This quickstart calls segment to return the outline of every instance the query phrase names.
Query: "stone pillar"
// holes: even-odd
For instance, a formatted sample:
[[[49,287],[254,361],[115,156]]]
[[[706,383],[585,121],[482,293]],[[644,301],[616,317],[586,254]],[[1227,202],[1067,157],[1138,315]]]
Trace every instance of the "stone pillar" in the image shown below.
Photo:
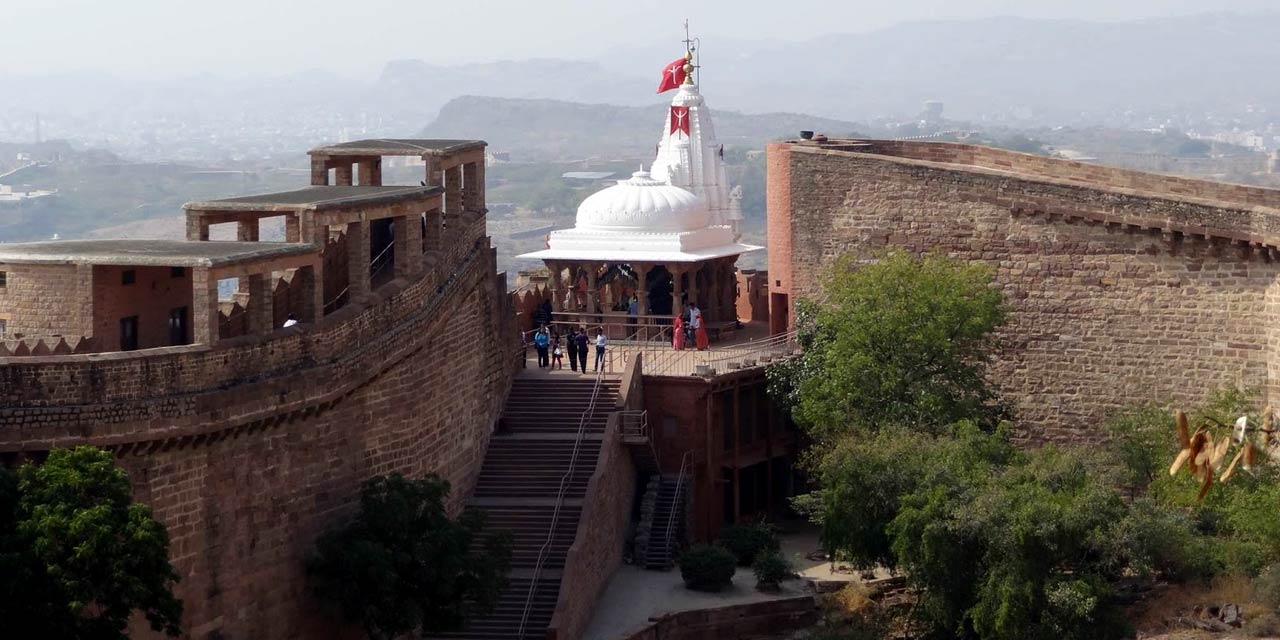
[[[272,279],[270,274],[253,274],[246,277],[240,277],[241,287],[246,287],[249,295],[246,312],[248,316],[248,334],[261,334],[271,332],[274,328]]]
[[[347,160],[343,160],[335,168],[335,181],[336,185],[345,186],[351,186],[353,183],[353,173],[351,163]]]
[[[328,156],[311,156],[311,185],[316,186],[326,186],[329,182],[329,160]]]
[[[431,209],[425,213],[424,222],[423,241],[423,247],[424,251],[442,251],[442,212],[438,209]]]
[[[285,242],[296,243],[301,242],[301,232],[300,213],[290,213],[285,216]]]
[[[442,172],[440,168],[439,160],[429,157],[423,157],[424,165],[424,180],[427,186],[443,186],[443,181]]]
[[[209,241],[209,224],[207,219],[192,210],[187,213],[186,228],[186,239],[189,241]]]
[[[727,260],[724,264],[724,295],[722,305],[722,309],[725,316],[723,320],[737,320],[737,300],[738,286],[736,270],[734,264]]]
[[[647,272],[651,265],[643,264],[636,265],[637,283],[637,296],[638,300],[637,309],[637,315],[648,315],[648,291]],[[638,322],[644,323],[638,320]]]
[[[320,276],[320,264],[318,260],[316,264],[296,269],[290,287],[302,287],[303,293],[299,296],[300,302],[299,307],[293,310],[299,322],[316,323],[323,317],[323,311],[324,303]]]
[[[354,302],[367,296],[371,290],[371,275],[370,224],[366,221],[359,221],[346,224],[346,238],[348,250],[348,300]]]
[[[217,342],[219,333],[218,306],[218,281],[211,269],[207,267],[198,267],[191,270],[193,293],[192,306],[193,342],[199,344],[213,345]]]
[[[358,179],[361,186],[382,186],[381,157],[372,157],[360,160],[357,164],[358,168]]]
[[[464,164],[463,209],[468,212],[484,213],[484,173],[485,169],[483,160]]]
[[[463,200],[463,178],[461,166],[454,166],[444,171],[444,211],[446,215],[446,220],[453,226],[452,221],[456,219],[463,211],[465,204]]]
[[[421,273],[422,257],[422,245],[421,218],[420,214],[416,214],[394,218],[394,250],[395,258],[394,269],[396,277],[410,277]]]
[[[587,312],[592,314],[599,313],[600,308],[599,304],[597,286],[598,281],[599,265],[595,263],[586,264],[587,274],[586,308]]]
[[[551,281],[550,283],[551,291],[552,312],[558,312],[563,311],[563,300],[562,298],[564,291],[562,287],[561,266],[557,263],[547,262],[547,266],[550,271]]]
[[[237,241],[246,242],[255,242],[259,241],[260,231],[260,220],[256,218],[249,220],[241,220],[237,221]]]
[[[701,263],[695,263],[695,266],[688,273],[689,282],[688,297],[690,303],[697,304],[698,288],[697,276],[701,269]]]
[[[672,302],[673,316],[679,315],[683,312],[682,299],[684,293],[682,279],[683,279],[684,269],[678,265],[669,267],[673,277],[673,298]]]

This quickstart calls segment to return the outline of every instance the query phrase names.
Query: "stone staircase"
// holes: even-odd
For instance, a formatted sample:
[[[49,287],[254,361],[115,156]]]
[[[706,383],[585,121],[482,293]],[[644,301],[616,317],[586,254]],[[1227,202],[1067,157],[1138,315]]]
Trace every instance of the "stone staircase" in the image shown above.
[[[640,525],[648,529],[647,543],[643,550],[642,562],[645,569],[664,570],[672,568],[677,560],[677,556],[687,537],[687,515],[686,510],[688,483],[680,483],[678,475],[667,474],[651,478]]]
[[[485,511],[489,530],[509,530],[513,536],[513,553],[510,583],[490,615],[473,619],[465,630],[441,636],[445,638],[492,639],[520,638],[520,626],[540,552],[547,543],[562,477],[569,469],[580,421],[589,408],[595,377],[525,372],[516,378],[501,419],[499,429],[490,442],[473,496],[468,502],[468,508]],[[568,549],[576,536],[588,481],[594,472],[608,415],[616,410],[619,382],[616,378],[604,378],[593,412],[588,416],[574,471],[570,477],[526,623],[522,639],[545,638],[558,598],[561,574]]]

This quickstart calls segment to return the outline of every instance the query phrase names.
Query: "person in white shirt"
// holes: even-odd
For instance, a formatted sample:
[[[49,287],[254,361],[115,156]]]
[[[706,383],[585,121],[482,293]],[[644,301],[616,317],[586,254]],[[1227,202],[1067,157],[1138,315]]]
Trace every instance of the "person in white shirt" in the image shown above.
[[[596,349],[595,366],[594,371],[599,371],[600,368],[604,359],[607,343],[607,339],[602,328],[598,330],[595,342]]]
[[[287,317],[286,321],[284,322],[283,327],[286,328],[294,326],[298,324],[298,320],[296,319],[295,315],[291,313]]]

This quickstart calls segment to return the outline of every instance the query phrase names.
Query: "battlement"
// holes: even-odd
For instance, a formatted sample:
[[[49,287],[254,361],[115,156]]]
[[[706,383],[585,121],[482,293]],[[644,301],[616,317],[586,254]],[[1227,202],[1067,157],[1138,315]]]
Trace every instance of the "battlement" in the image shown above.
[[[1008,304],[1009,320],[1002,328],[990,379],[1007,400],[1022,436],[1032,440],[1088,441],[1098,436],[1097,426],[1116,411],[1141,399],[1197,404],[1216,386],[1257,386],[1272,402],[1280,390],[1274,311],[1280,288],[1280,191],[1132,171],[969,145],[911,141],[774,142],[768,149],[768,219],[770,317],[776,332],[793,326],[797,300],[823,298],[824,276],[842,256],[871,261],[886,251],[942,255],[986,265]]]
[[[70,405],[98,407],[115,417],[110,421],[94,409],[86,409],[75,419],[86,427],[103,422],[118,422],[126,414],[130,422],[175,424],[180,416],[197,411],[199,396],[242,386],[258,386],[303,371],[320,369],[365,353],[401,330],[396,324],[422,315],[460,275],[468,272],[474,261],[492,262],[485,234],[485,220],[477,217],[464,232],[456,233],[447,253],[435,251],[424,254],[425,271],[413,279],[395,279],[370,296],[323,317],[314,326],[283,328],[264,334],[243,335],[216,342],[107,353],[88,352],[36,353],[31,341],[23,341],[25,352],[0,358],[7,382],[0,390],[0,424],[23,424],[24,409]],[[54,446],[58,437],[34,439],[35,433],[0,430],[0,451],[19,443],[11,439],[18,438],[27,446]],[[225,422],[236,413],[234,400],[212,416],[206,416],[206,427]],[[340,379],[357,380],[372,368],[366,361],[346,370]],[[165,397],[181,404],[180,409],[167,401],[155,403]],[[239,303],[228,302],[228,312]]]
[[[1046,215],[1168,233],[1174,236],[1231,242],[1271,252],[1280,247],[1280,190],[1151,173],[1016,152],[977,145],[937,142],[884,140],[829,140],[820,142],[792,141],[777,144],[798,153],[831,153],[857,159],[935,170],[931,175],[945,176],[963,190],[971,190],[992,203],[1027,215]]]
[[[106,240],[29,243],[0,246],[0,339],[15,342],[0,357],[67,356],[76,353],[165,349],[193,344],[212,346],[222,340],[252,335],[271,335],[290,324],[314,325],[350,304],[366,306],[367,298],[394,279],[412,280],[424,272],[429,255],[435,269],[449,268],[449,254],[470,247],[473,223],[484,220],[483,141],[440,141],[425,152],[432,158],[443,186],[382,186],[380,173],[362,173],[362,184],[319,184],[284,192],[186,203],[187,241]],[[322,158],[375,162],[364,154],[380,152],[398,154],[405,141],[366,141],[386,144],[322,147]],[[285,242],[259,242],[261,220],[284,217]],[[235,224],[235,242],[210,242],[211,226]],[[228,300],[225,291],[234,284],[235,292]]]

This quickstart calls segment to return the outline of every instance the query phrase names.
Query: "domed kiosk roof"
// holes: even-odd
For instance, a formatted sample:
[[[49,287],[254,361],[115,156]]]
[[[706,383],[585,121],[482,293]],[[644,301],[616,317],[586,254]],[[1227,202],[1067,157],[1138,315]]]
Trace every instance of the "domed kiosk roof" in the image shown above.
[[[578,207],[575,228],[585,230],[640,231],[654,233],[691,231],[707,227],[709,220],[708,209],[701,198],[688,190],[653,179],[647,171],[639,170],[629,180],[620,180],[618,184],[592,194]]]

